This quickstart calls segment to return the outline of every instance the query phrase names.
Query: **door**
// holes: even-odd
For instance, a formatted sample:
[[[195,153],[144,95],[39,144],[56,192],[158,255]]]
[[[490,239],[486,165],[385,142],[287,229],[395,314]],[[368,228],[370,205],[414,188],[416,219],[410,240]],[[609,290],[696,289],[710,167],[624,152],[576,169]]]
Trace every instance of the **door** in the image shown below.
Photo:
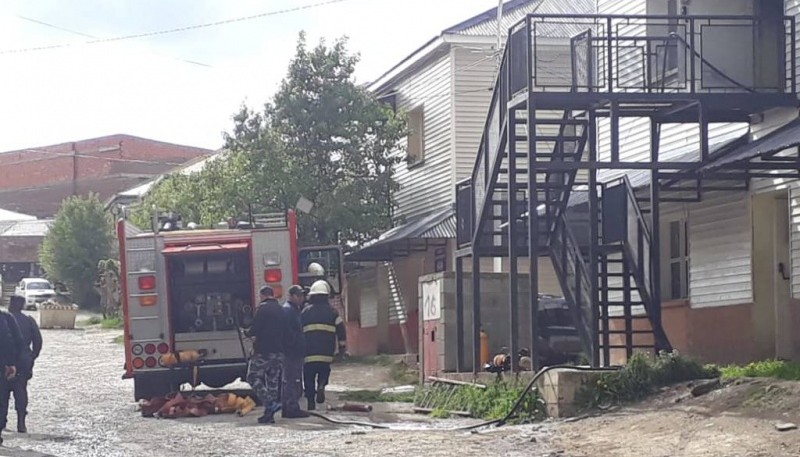
[[[777,358],[793,359],[793,324],[791,304],[791,273],[789,203],[788,196],[784,194],[775,198],[775,210],[774,243],[775,271],[773,276],[775,308],[775,352]]]
[[[439,347],[438,342],[440,336],[438,331],[441,318],[441,279],[434,280],[421,283],[422,309],[421,311],[423,332],[421,346],[423,371],[424,377],[437,376],[440,368],[439,363]]]

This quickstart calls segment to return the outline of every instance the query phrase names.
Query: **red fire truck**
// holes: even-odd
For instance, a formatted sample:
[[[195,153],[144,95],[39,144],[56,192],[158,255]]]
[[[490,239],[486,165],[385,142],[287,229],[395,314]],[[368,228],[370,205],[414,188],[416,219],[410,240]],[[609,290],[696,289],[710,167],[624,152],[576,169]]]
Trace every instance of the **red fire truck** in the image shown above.
[[[183,229],[178,218],[159,218],[154,231],[143,232],[122,218],[117,225],[121,270],[121,287],[124,322],[125,377],[134,379],[135,400],[168,394],[186,382],[220,388],[245,376],[250,343],[239,331],[251,325],[260,287],[265,284],[271,285],[281,300],[291,284],[307,285],[320,278],[320,270],[337,295],[342,298],[343,274],[342,256],[339,247],[298,247],[295,213],[284,213],[250,217],[249,224],[230,221],[219,229],[196,229],[194,223]],[[181,361],[181,354],[193,354]]]

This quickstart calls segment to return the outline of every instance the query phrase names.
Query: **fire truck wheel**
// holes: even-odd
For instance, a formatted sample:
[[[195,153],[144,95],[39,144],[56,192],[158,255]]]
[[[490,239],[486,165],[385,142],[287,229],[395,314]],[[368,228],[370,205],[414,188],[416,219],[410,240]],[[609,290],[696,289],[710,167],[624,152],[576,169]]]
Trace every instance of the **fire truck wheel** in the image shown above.
[[[149,399],[156,397],[164,396],[170,393],[170,381],[162,376],[154,375],[135,375],[134,380],[134,393],[135,401],[138,401],[142,399]]]
[[[212,388],[219,389],[224,387],[229,384],[233,383],[237,379],[229,375],[220,375],[208,374],[201,377],[201,382],[207,386]]]

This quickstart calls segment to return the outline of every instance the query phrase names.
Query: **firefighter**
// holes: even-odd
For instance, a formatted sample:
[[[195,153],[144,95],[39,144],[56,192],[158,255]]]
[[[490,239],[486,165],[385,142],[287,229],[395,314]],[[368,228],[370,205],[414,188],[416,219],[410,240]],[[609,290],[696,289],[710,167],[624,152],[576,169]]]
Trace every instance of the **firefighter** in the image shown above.
[[[301,312],[306,299],[304,289],[298,285],[294,285],[289,288],[287,301],[283,306],[287,329],[287,339],[285,343],[285,358],[283,376],[282,405],[282,417],[289,418],[302,418],[310,416],[300,409],[299,400],[303,392],[302,380],[305,349],[303,329],[301,318]]]
[[[4,391],[8,389],[9,383],[14,380],[16,375],[18,362],[21,357],[22,345],[22,338],[15,320],[10,314],[0,311],[0,391]],[[2,435],[2,431],[6,426],[8,403],[5,396],[0,396],[0,446],[3,442]]]
[[[310,306],[306,307],[302,313],[302,320],[306,346],[306,353],[304,369],[304,380],[305,394],[308,404],[308,410],[314,410],[317,403],[325,403],[325,388],[328,383],[331,370],[330,366],[334,359],[334,351],[338,343],[339,354],[347,357],[346,346],[346,333],[343,320],[329,302],[330,289],[325,280],[318,280],[311,287],[308,294]]]
[[[280,408],[280,394],[281,382],[284,360],[284,350],[286,330],[284,312],[279,302],[275,299],[273,289],[265,284],[260,290],[260,303],[255,315],[252,326],[245,332],[246,336],[255,338],[252,354],[249,361],[246,379],[266,409],[263,414],[257,421],[262,424],[274,423],[274,415]]]
[[[17,432],[22,433],[28,432],[25,423],[27,412],[28,400],[27,383],[32,378],[34,364],[42,349],[42,338],[40,330],[34,318],[22,313],[25,302],[24,296],[12,296],[9,305],[9,311],[15,320],[21,336],[21,351],[15,378],[7,384],[5,389],[0,392],[2,404],[7,406],[11,395],[13,392],[17,417]],[[0,412],[4,418],[7,413],[7,408]]]

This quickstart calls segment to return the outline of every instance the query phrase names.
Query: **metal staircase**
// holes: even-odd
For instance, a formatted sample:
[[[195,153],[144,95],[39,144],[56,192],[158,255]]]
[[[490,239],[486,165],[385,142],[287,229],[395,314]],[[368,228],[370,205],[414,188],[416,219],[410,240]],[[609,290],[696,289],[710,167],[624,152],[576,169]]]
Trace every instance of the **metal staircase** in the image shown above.
[[[672,349],[661,323],[660,203],[677,200],[660,193],[695,194],[690,201],[700,201],[703,191],[728,189],[712,183],[731,179],[732,175],[710,175],[701,171],[704,164],[715,159],[709,152],[709,124],[723,122],[748,122],[752,114],[780,106],[797,106],[796,59],[790,59],[791,72],[779,58],[775,63],[777,74],[787,73],[786,79],[766,88],[720,76],[737,69],[710,65],[709,55],[722,56],[727,51],[709,37],[735,23],[747,30],[760,31],[759,19],[746,16],[660,16],[532,14],[510,27],[472,175],[457,184],[456,321],[464,322],[464,259],[471,258],[472,296],[473,370],[478,368],[480,330],[480,258],[508,258],[510,350],[517,353],[519,303],[518,259],[527,257],[533,272],[540,257],[550,258],[565,298],[570,302],[575,325],[593,366],[623,362],[636,350],[660,351]],[[698,125],[699,161],[673,161],[659,155],[661,125],[673,123]],[[619,132],[621,118],[648,119],[650,126],[650,157],[629,153]],[[637,198],[625,173],[645,169],[649,177],[649,196]],[[531,340],[537,338],[538,275],[527,275],[530,286]],[[669,75],[666,71],[666,49],[674,49],[676,40],[683,44],[682,61]],[[783,24],[786,39],[795,42],[794,19],[777,17],[775,25]],[[609,128],[601,150],[598,128]],[[463,345],[463,329],[459,329],[459,346]]]

